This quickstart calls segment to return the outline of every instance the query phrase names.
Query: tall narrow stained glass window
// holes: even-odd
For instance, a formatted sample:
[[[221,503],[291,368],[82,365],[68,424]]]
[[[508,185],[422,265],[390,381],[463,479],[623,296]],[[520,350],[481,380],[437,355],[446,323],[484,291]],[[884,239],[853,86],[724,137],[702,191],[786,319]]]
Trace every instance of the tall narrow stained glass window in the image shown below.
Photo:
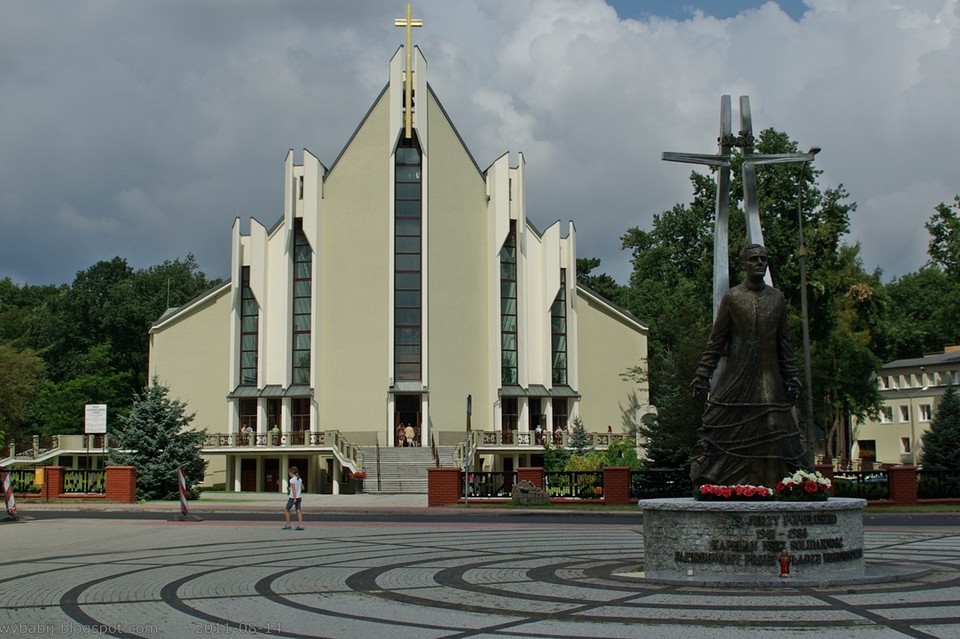
[[[394,322],[394,377],[398,380],[420,380],[422,375],[422,260],[421,250],[422,228],[422,161],[417,141],[415,137],[402,140],[395,153],[395,169]]]
[[[560,289],[551,307],[552,367],[552,384],[567,384],[567,324],[566,301],[566,269],[561,269],[560,276]]]
[[[241,274],[240,343],[240,384],[257,386],[258,380],[257,367],[258,361],[258,328],[259,306],[250,286],[250,266],[243,266]]]
[[[518,327],[517,304],[517,257],[516,222],[511,220],[509,233],[500,252],[501,341],[501,384],[518,384]]]
[[[297,218],[295,222],[293,268],[292,359],[292,384],[310,384],[311,346],[312,268],[312,249],[302,229],[302,219]]]

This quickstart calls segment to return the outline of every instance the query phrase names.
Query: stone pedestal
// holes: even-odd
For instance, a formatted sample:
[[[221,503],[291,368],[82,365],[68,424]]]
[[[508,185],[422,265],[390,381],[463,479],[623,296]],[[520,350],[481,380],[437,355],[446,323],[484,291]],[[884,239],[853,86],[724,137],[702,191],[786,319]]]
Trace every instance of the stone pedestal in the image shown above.
[[[779,583],[783,584],[857,582],[865,579],[862,510],[866,505],[866,500],[838,498],[820,502],[740,502],[698,501],[689,498],[641,500],[638,504],[644,515],[644,578],[669,582],[694,582],[707,585]],[[790,557],[790,577],[783,579],[778,561],[784,549]]]

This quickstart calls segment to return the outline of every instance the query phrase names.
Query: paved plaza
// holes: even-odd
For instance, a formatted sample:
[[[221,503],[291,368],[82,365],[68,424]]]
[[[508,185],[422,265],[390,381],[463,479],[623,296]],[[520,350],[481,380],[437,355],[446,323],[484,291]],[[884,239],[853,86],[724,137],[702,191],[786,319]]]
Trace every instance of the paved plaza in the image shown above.
[[[867,529],[865,547],[868,561],[928,566],[929,572],[914,580],[880,585],[752,590],[717,589],[649,584],[634,575],[643,568],[642,527],[559,515],[554,523],[529,522],[521,515],[506,512],[495,524],[452,515],[422,523],[369,521],[325,523],[315,501],[303,532],[280,530],[280,520],[243,519],[178,523],[152,513],[123,521],[103,512],[90,517],[65,517],[49,511],[31,522],[0,525],[5,561],[0,562],[0,635],[35,636],[185,637],[210,635],[350,638],[516,638],[521,637],[738,639],[810,637],[829,639],[960,638],[960,530],[953,528]]]

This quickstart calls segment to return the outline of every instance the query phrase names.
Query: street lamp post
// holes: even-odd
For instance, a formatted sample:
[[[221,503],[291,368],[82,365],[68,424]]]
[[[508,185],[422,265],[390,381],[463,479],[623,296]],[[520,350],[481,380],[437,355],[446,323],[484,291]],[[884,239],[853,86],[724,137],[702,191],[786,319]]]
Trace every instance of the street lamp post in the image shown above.
[[[821,149],[817,147],[812,147],[800,167],[798,178],[798,194],[797,199],[799,247],[798,255],[800,263],[802,332],[806,394],[806,425],[807,457],[810,464],[814,463],[813,439],[814,435],[812,377],[810,350],[809,323],[806,272],[806,251],[803,236],[803,225],[802,194],[804,182],[805,168]]]

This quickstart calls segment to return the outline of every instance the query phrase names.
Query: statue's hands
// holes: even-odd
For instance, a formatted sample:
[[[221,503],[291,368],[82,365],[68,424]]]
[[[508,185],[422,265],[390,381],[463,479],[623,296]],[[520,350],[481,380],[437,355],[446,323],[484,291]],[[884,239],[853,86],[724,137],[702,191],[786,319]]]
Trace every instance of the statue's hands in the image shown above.
[[[690,384],[691,392],[692,395],[704,394],[709,392],[710,388],[710,379],[707,375],[698,374]]]
[[[785,386],[787,396],[791,404],[796,404],[799,397],[802,386],[797,378],[793,378],[786,381]]]

